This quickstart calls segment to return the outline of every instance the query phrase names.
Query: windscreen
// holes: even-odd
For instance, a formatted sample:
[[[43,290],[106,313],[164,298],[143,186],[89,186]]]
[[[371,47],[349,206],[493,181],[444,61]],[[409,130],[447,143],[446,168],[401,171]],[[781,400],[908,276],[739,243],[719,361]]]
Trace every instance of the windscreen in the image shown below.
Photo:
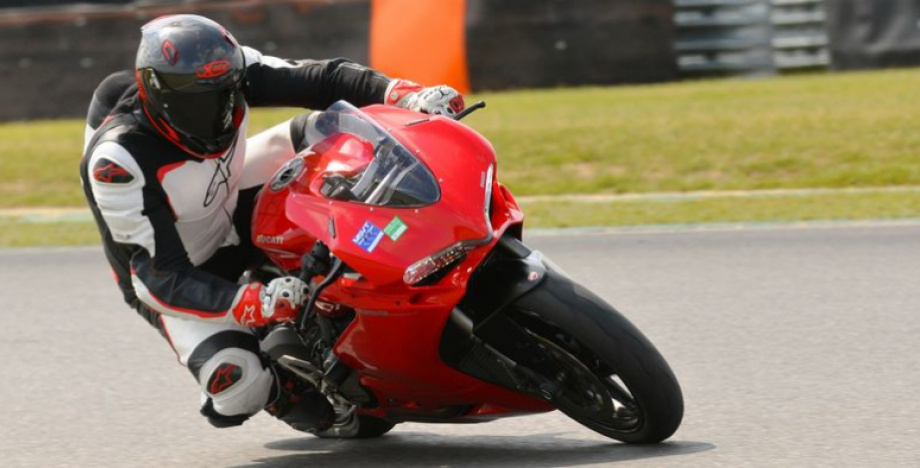
[[[405,207],[416,207],[432,204],[440,198],[438,183],[427,167],[399,142],[369,117],[353,106],[340,100],[323,112],[315,114],[307,136],[309,141],[318,142],[326,138],[342,134],[355,135],[373,146],[373,160],[358,174],[327,174],[320,190],[326,198],[349,201],[378,206]]]

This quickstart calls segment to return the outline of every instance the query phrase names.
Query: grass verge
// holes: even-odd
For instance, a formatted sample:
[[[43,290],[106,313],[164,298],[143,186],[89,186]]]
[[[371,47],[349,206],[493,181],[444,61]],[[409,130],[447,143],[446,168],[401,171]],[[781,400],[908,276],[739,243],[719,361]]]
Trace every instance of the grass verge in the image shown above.
[[[838,193],[758,197],[711,197],[696,199],[666,198],[659,200],[623,200],[603,202],[540,201],[521,203],[527,215],[526,227],[547,228],[556,227],[609,226],[738,222],[775,222],[920,218],[920,195],[916,192],[872,192],[866,193]],[[67,245],[99,245],[99,235],[93,222],[48,223],[31,223],[11,218],[0,218],[0,247]]]
[[[920,218],[920,193],[877,193],[837,194],[741,198],[719,197],[696,199],[631,200],[595,203],[539,201],[522,204],[527,217],[527,227],[623,226],[636,225],[708,223],[727,222],[774,222]]]
[[[920,185],[920,132],[916,131],[920,118],[918,69],[877,72],[805,75],[763,80],[725,80],[675,83],[664,85],[565,89],[482,94],[469,99],[486,99],[490,107],[472,115],[466,122],[488,137],[499,155],[499,176],[518,195],[574,193],[632,193],[824,187],[828,188]],[[0,124],[3,152],[0,158],[0,208],[32,206],[83,206],[77,171],[85,125],[82,120]],[[296,111],[285,109],[253,112],[252,133],[286,119]]]
[[[92,221],[53,223],[41,223],[25,222],[14,219],[6,219],[0,218],[0,247],[38,247],[84,245],[101,245],[98,229]]]

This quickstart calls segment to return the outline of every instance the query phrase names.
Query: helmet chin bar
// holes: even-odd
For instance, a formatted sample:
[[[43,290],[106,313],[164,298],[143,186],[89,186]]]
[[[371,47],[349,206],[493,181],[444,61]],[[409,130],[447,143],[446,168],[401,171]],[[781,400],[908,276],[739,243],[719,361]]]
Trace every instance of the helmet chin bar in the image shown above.
[[[148,107],[146,100],[142,100],[142,106],[145,115],[153,128],[162,136],[187,153],[195,157],[202,159],[215,159],[224,155],[229,148],[231,148],[237,137],[239,132],[239,126],[235,124],[233,133],[218,138],[220,141],[216,144],[209,145],[201,139],[186,134],[173,127],[164,116],[157,116],[152,113]]]
[[[140,71],[137,76],[141,104],[145,115],[150,123],[159,134],[189,154],[201,159],[214,159],[222,156],[235,143],[244,115],[245,101],[241,93],[234,94],[231,100],[233,110],[226,116],[214,116],[214,119],[229,119],[230,130],[211,138],[196,136],[175,125],[169,115],[162,111],[169,110],[169,105],[165,102],[160,101],[164,95],[157,95],[147,92],[147,82]],[[148,73],[146,77],[155,77],[156,73]]]

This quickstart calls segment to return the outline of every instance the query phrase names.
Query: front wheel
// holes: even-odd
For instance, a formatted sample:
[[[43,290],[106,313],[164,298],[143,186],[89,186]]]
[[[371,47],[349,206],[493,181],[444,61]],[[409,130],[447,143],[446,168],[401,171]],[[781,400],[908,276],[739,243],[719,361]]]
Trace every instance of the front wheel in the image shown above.
[[[554,384],[554,390],[549,399],[558,409],[581,424],[603,435],[628,443],[656,443],[670,437],[680,425],[683,414],[683,401],[681,389],[669,365],[646,337],[622,315],[597,296],[551,268],[543,284],[515,302],[510,317],[529,334],[538,347],[556,363],[552,375],[542,375]]]

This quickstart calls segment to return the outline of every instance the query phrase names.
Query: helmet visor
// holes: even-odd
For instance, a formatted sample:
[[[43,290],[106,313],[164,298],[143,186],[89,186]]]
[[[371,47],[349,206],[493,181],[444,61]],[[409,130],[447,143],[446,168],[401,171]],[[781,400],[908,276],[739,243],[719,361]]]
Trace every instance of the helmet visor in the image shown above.
[[[176,92],[164,93],[161,97],[164,112],[170,123],[175,129],[192,137],[204,140],[218,139],[237,132],[234,117],[237,108],[242,102],[239,87],[231,88],[203,93],[190,93]]]
[[[193,72],[185,73],[156,73],[158,77],[168,90],[184,93],[208,93],[218,89],[224,89],[238,86],[242,81],[245,74],[242,57],[232,62],[227,60],[220,60],[212,62],[200,67]]]

